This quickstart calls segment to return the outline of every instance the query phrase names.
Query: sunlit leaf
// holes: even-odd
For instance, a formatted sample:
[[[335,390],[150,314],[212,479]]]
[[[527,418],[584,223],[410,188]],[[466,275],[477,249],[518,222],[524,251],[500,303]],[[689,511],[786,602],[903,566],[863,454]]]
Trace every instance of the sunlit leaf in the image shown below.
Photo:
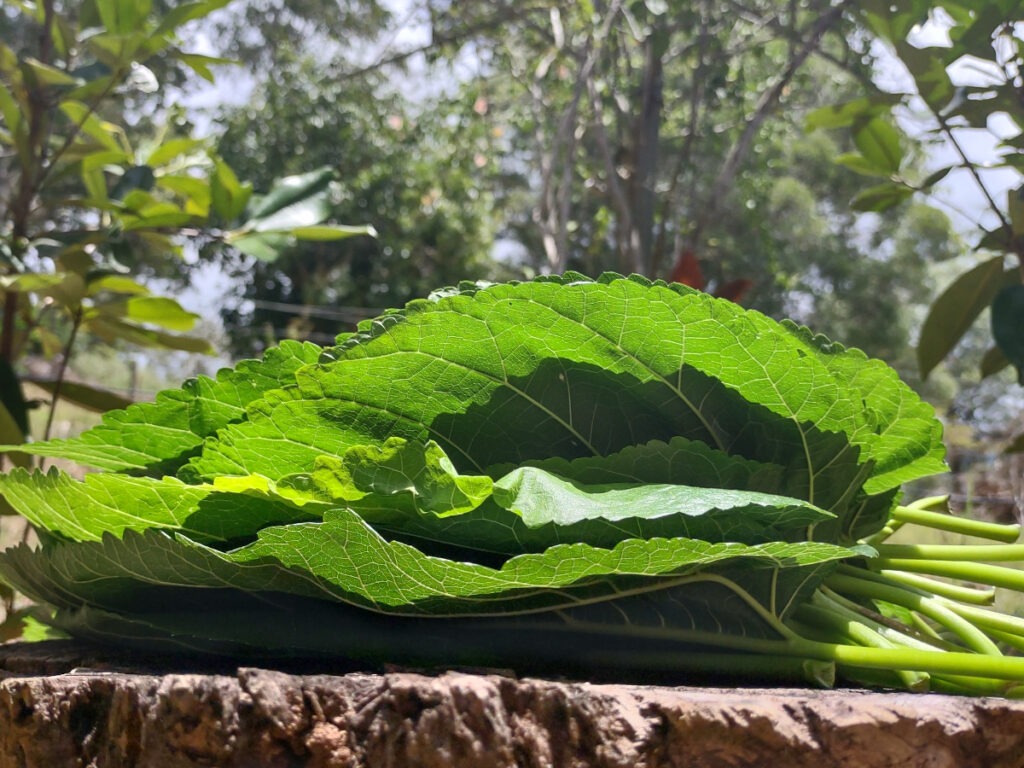
[[[261,360],[243,360],[233,369],[222,369],[214,379],[203,375],[187,381],[181,389],[163,391],[157,395],[155,402],[134,404],[126,410],[108,413],[100,424],[73,438],[32,443],[30,447],[35,455],[63,458],[101,469],[162,474],[173,473],[195,452],[205,439],[229,423],[244,418],[246,406],[280,384],[301,367],[317,362],[321,349],[312,344],[286,341],[279,346],[269,349]]]
[[[210,186],[205,180],[183,175],[166,175],[156,177],[156,186],[170,191],[184,198],[184,213],[202,218],[208,217],[212,199]]]
[[[166,141],[155,147],[145,159],[146,164],[152,167],[158,168],[183,155],[199,151],[205,147],[206,142],[200,139],[182,137],[178,137]]]
[[[314,226],[297,227],[290,230],[291,235],[300,240],[323,241],[331,241],[345,239],[350,237],[363,235],[373,237],[377,234],[375,229],[371,226],[356,226],[323,224]]]
[[[122,341],[141,346],[177,350],[197,353],[212,354],[214,350],[209,340],[191,336],[172,334],[138,325],[101,314],[85,318],[83,325],[84,329],[107,343]]]
[[[192,329],[199,316],[182,308],[178,302],[170,298],[157,296],[137,296],[127,299],[97,303],[86,317],[100,316],[121,318],[137,323],[145,323],[176,331],[187,331]]]
[[[835,158],[836,163],[863,175],[887,178],[892,175],[890,171],[880,168],[863,155],[855,153],[844,153]]]
[[[144,295],[150,292],[148,288],[140,283],[136,279],[123,275],[113,275],[109,274],[90,279],[87,284],[87,292],[90,297],[107,292],[118,294]]]
[[[108,149],[117,152],[125,152],[123,128],[112,123],[100,119],[92,108],[82,102],[73,100],[63,100],[60,105],[61,111],[77,126],[86,134],[95,139]]]
[[[941,428],[932,410],[884,364],[786,321],[782,323],[684,286],[607,274],[595,280],[573,273],[520,283],[461,283],[366,322],[329,348],[288,343],[213,379],[198,378],[149,402],[106,414],[101,425],[77,438],[24,445],[33,454],[83,461],[104,470],[78,480],[60,472],[0,474],[0,493],[43,532],[39,546],[18,546],[0,555],[3,580],[55,610],[53,622],[78,637],[222,651],[421,659],[425,647],[435,662],[466,663],[479,657],[519,664],[524,650],[555,662],[593,660],[681,671],[704,647],[742,655],[747,670],[778,655],[880,667],[919,670],[944,670],[987,691],[1024,678],[1024,663],[990,654],[850,646],[850,614],[839,631],[814,617],[847,570],[886,579],[865,569],[889,556],[872,544],[892,520],[900,484],[943,470]],[[124,336],[129,323],[88,316],[83,331]]]
[[[303,229],[316,232],[314,228],[330,216],[332,209],[329,201],[323,194],[316,194],[290,204],[263,218],[254,218],[246,225],[251,227],[253,231],[262,233],[277,232],[293,234],[296,229]]]

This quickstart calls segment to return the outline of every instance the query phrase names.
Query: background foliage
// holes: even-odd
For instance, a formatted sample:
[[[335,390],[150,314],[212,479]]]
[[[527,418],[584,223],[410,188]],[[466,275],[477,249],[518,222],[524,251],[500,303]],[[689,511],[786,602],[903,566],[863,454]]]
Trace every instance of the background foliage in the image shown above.
[[[158,72],[181,81],[183,69],[212,83],[219,58],[187,51],[180,43],[182,29],[197,24],[226,3],[222,0],[188,3],[155,14],[149,0],[68,4],[48,1],[4,5],[3,25],[15,47],[0,43],[0,286],[3,290],[0,332],[0,442],[22,443],[28,434],[28,408],[17,367],[33,356],[56,361],[54,373],[33,380],[56,400],[59,396],[100,411],[123,404],[123,399],[85,382],[66,382],[66,368],[80,334],[107,344],[123,343],[190,352],[212,352],[208,339],[186,335],[199,317],[171,298],[154,294],[140,277],[173,273],[185,266],[185,239],[203,237],[270,260],[299,240],[332,241],[369,230],[327,224],[324,200],[333,172],[329,169],[281,180],[264,176],[265,196],[254,196],[252,183],[243,183],[207,141],[190,136],[173,114],[160,108]]]

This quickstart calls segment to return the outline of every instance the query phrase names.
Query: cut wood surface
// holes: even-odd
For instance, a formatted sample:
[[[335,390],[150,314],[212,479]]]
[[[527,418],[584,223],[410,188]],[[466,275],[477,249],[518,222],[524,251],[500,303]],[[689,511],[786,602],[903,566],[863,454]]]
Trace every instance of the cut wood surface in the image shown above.
[[[437,673],[282,670],[140,657],[120,657],[67,642],[0,645],[0,768],[239,766],[381,767],[498,768],[502,766],[644,768],[659,766],[836,766],[920,768],[999,768],[1024,765],[1024,702],[862,691],[629,685],[521,678],[495,672],[442,671]]]

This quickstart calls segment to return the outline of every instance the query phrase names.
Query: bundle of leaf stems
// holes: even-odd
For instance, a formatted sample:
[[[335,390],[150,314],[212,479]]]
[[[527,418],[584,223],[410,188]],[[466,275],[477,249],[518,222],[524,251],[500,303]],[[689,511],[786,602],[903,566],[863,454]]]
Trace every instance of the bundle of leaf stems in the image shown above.
[[[839,679],[875,687],[962,695],[1024,698],[1024,657],[1012,654],[1024,651],[1024,618],[989,609],[1001,588],[1024,593],[1024,571],[990,564],[994,562],[1024,562],[1024,544],[1016,544],[1021,527],[950,515],[947,496],[936,496],[894,508],[886,528],[863,542],[866,557],[840,564],[803,605],[784,621],[762,610],[753,596],[746,602],[779,633],[778,640],[686,628],[629,626],[628,636],[659,641],[673,634],[686,650],[642,652],[645,666],[707,674],[789,681],[801,678],[830,688]],[[922,545],[887,543],[905,524],[999,543],[994,544]],[[618,638],[621,627],[572,620],[562,630]],[[582,652],[588,664],[621,665],[622,656],[590,648]],[[543,634],[560,630],[545,622],[535,628]],[[508,629],[523,630],[531,625],[521,621]]]
[[[782,630],[787,639],[761,650],[837,664],[842,677],[876,685],[974,695],[997,695],[1024,699],[1024,658],[1006,654],[1024,651],[1024,618],[984,608],[994,603],[998,588],[1024,593],[1024,571],[992,563],[1024,562],[1024,544],[1016,544],[1021,529],[1019,524],[1001,524],[954,516],[945,511],[947,496],[925,498],[895,509],[884,529],[864,542],[878,553],[855,564],[841,564]],[[993,544],[920,545],[889,543],[890,537],[907,524],[997,542]]]

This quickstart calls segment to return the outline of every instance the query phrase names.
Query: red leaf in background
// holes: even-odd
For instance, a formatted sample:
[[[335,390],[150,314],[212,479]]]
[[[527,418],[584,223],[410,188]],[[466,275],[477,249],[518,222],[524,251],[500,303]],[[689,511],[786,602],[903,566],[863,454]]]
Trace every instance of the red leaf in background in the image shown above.
[[[718,288],[713,294],[717,297],[727,299],[737,303],[741,302],[749,291],[753,284],[752,280],[744,278],[739,278],[726,283]]]
[[[704,290],[706,283],[695,254],[692,250],[686,249],[681,252],[675,263],[669,276],[670,282],[675,282],[695,288]]]
[[[673,267],[669,277],[670,282],[680,283],[699,290],[706,290],[707,284],[694,251],[690,249],[684,249],[679,255]],[[712,295],[739,303],[745,298],[754,283],[751,279],[740,278],[728,282],[718,287]]]

